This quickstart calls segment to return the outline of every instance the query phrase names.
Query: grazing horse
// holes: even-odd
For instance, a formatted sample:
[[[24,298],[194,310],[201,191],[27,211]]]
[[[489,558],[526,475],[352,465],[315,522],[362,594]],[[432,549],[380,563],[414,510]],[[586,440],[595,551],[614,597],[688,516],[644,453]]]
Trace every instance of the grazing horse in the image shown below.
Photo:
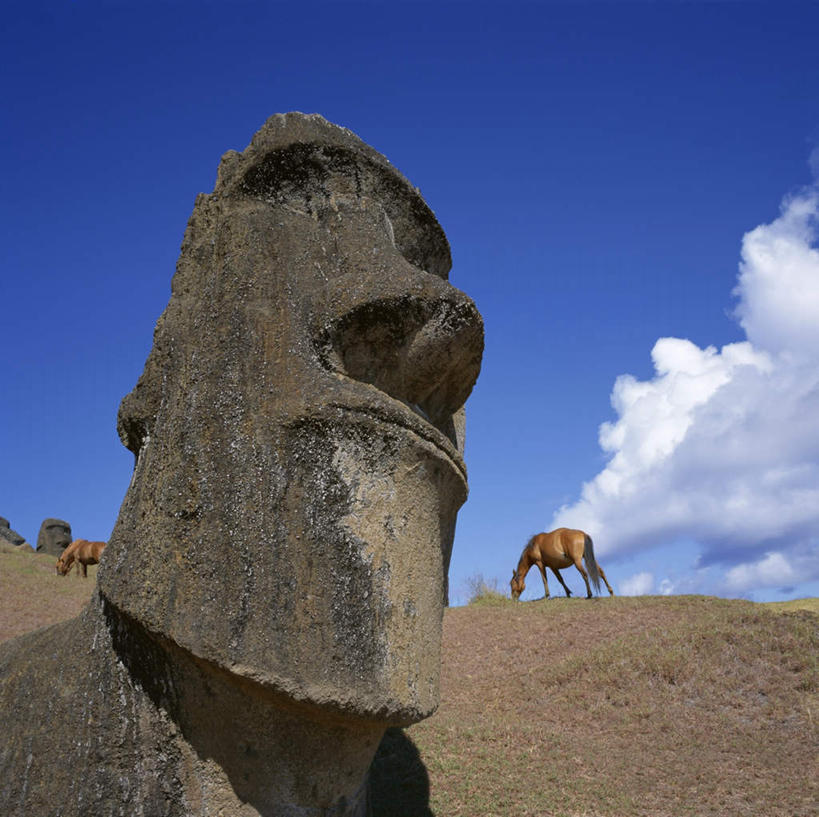
[[[80,566],[82,569],[83,577],[87,578],[87,566],[99,563],[100,555],[106,546],[106,542],[100,541],[90,541],[79,539],[67,546],[57,561],[56,566],[57,574],[66,576],[76,562],[77,566],[77,576],[80,576]]]
[[[604,581],[611,596],[615,595],[603,571],[596,561],[591,537],[583,531],[563,528],[547,533],[540,533],[531,537],[524,549],[510,583],[512,599],[518,600],[525,587],[524,579],[532,565],[537,565],[542,575],[546,599],[550,596],[545,568],[549,567],[563,586],[567,597],[571,597],[571,592],[561,577],[559,570],[574,564],[584,579],[587,590],[587,599],[592,597],[589,575],[597,593],[600,593],[600,578]],[[582,566],[581,559],[585,559],[588,572]]]

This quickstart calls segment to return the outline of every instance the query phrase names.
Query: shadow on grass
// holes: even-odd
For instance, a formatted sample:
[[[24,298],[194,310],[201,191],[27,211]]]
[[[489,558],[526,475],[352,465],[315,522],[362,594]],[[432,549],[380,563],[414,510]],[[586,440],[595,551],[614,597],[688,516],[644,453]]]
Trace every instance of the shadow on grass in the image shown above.
[[[428,772],[415,745],[400,728],[389,728],[385,734],[373,761],[370,773],[370,801],[372,817],[435,817],[429,806],[430,787]]]

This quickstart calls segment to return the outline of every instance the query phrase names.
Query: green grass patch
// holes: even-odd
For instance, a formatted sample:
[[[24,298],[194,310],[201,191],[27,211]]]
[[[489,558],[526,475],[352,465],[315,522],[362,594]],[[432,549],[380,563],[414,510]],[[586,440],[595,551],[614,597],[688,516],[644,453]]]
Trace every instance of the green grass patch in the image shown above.
[[[775,612],[791,612],[799,610],[806,610],[814,613],[819,614],[819,598],[806,598],[780,602],[771,602],[765,603],[765,607]]]

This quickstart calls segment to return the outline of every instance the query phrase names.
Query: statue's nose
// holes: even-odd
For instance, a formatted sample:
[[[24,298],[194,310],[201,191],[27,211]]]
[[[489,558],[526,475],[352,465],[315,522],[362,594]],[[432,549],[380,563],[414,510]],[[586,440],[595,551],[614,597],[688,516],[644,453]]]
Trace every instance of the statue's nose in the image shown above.
[[[351,290],[343,286],[342,279],[333,282],[334,294],[330,299],[332,313],[320,334],[320,353],[326,366],[346,376],[372,385],[405,404],[443,431],[454,413],[463,406],[477,379],[483,350],[483,323],[475,305],[466,295],[439,278],[423,273],[385,291],[383,280],[379,281],[379,294],[375,295],[365,283]]]

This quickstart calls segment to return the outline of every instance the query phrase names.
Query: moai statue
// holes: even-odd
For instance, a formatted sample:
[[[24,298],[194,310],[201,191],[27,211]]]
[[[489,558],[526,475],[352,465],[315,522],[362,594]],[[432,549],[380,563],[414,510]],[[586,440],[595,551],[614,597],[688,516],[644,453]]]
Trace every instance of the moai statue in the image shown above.
[[[25,546],[25,548],[31,549],[23,536],[10,528],[10,523],[8,519],[0,517],[0,543],[8,544],[14,547],[18,547]]]
[[[119,410],[118,433],[135,456],[134,474],[99,571],[97,594],[79,619],[17,640],[0,648],[1,707],[10,723],[0,736],[0,813],[82,815],[365,815],[368,767],[386,727],[412,723],[431,714],[438,703],[441,626],[456,513],[466,497],[462,408],[478,375],[483,347],[482,319],[471,300],[447,282],[451,254],[444,233],[417,190],[380,155],[348,131],[311,114],[272,116],[244,152],[224,155],[213,194],[197,197],[172,285],[172,297],[159,321],[144,373]]]
[[[69,523],[63,520],[52,518],[47,518],[42,522],[38,536],[36,548],[37,552],[56,556],[60,556],[65,548],[70,544],[72,540],[71,527]]]

